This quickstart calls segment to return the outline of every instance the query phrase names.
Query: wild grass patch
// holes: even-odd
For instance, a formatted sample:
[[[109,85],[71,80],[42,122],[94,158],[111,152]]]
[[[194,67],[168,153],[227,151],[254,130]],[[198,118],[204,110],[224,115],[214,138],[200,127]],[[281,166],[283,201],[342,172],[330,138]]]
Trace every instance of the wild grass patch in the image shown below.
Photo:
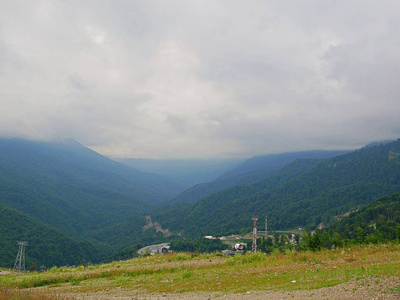
[[[129,290],[142,290],[154,293],[177,293],[185,291],[194,291],[236,293],[241,291],[278,289],[284,291],[304,289],[313,289],[332,286],[351,280],[360,280],[366,278],[378,279],[386,277],[400,277],[400,248],[397,244],[383,247],[377,246],[357,247],[316,252],[290,253],[274,253],[270,255],[259,253],[223,257],[213,254],[208,255],[182,253],[134,259],[84,268],[55,268],[43,273],[8,274],[0,276],[0,286],[4,286],[1,294],[24,293],[27,288],[35,290],[47,291],[51,297],[50,287],[56,286],[59,291],[84,291],[88,293],[103,290],[110,290],[120,287]],[[13,298],[0,298],[1,299],[38,299],[36,298]]]

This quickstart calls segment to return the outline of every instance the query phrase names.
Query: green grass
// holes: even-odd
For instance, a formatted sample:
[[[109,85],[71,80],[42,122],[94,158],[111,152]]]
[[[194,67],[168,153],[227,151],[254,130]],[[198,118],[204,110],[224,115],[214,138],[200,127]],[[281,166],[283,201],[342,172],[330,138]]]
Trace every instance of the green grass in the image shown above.
[[[29,288],[29,293],[37,291],[44,295],[51,295],[56,291],[60,293],[66,292],[70,294],[78,293],[93,293],[99,291],[111,291],[118,288],[128,291],[136,291],[156,293],[178,293],[195,291],[208,292],[238,293],[255,290],[273,290],[292,291],[304,289],[315,289],[332,286],[352,280],[357,280],[368,278],[376,279],[400,276],[400,245],[381,245],[379,246],[355,246],[351,248],[334,250],[325,250],[320,252],[290,253],[283,254],[275,253],[268,255],[260,253],[224,257],[219,254],[188,254],[184,253],[154,256],[114,262],[95,266],[72,268],[55,268],[43,273],[8,274],[0,276],[0,299],[8,299],[1,297],[1,293],[10,292],[20,293]]]

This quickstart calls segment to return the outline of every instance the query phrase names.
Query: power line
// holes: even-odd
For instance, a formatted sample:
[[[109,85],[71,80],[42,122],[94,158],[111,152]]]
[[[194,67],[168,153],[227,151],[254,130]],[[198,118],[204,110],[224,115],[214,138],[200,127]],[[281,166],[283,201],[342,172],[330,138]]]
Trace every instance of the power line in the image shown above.
[[[253,223],[253,236],[252,251],[253,253],[257,252],[257,223],[258,217],[254,216],[252,217]]]
[[[18,241],[17,244],[19,246],[19,250],[15,261],[14,267],[13,269],[19,273],[22,271],[25,271],[25,249],[27,245],[28,247],[28,242],[24,241]]]

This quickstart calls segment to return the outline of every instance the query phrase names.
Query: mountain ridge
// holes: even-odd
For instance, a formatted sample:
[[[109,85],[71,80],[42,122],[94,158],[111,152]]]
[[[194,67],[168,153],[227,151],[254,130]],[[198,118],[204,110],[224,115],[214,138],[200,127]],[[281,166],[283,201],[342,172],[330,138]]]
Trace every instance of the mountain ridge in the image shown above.
[[[400,140],[388,144],[361,149],[350,153],[323,160],[319,164],[287,181],[272,187],[261,183],[237,186],[213,194],[191,204],[176,206],[175,213],[173,205],[163,211],[155,211],[153,219],[158,221],[163,227],[178,231],[184,230],[188,236],[215,235],[220,235],[239,232],[243,229],[251,230],[250,216],[254,214],[259,215],[268,215],[269,224],[272,229],[284,229],[308,226],[314,227],[321,222],[329,223],[332,217],[351,210],[360,205],[365,205],[379,197],[392,194],[400,191],[400,155],[389,161],[389,151],[400,153]],[[265,183],[274,178],[266,177]]]
[[[168,199],[178,192],[179,187],[163,177],[138,171],[108,159],[76,142],[58,143],[36,142],[17,139],[0,139],[0,203],[30,216],[42,222],[52,226],[71,236],[81,236],[88,232],[129,218],[137,214],[142,214],[153,206]]]
[[[200,199],[227,188],[235,185],[255,182],[264,178],[275,174],[285,166],[296,159],[323,159],[347,153],[350,151],[344,150],[313,150],[309,151],[292,152],[277,154],[272,154],[252,157],[246,160],[234,169],[226,172],[217,178],[210,182],[196,185],[184,191],[169,202],[169,204],[182,202],[185,203],[192,203]]]

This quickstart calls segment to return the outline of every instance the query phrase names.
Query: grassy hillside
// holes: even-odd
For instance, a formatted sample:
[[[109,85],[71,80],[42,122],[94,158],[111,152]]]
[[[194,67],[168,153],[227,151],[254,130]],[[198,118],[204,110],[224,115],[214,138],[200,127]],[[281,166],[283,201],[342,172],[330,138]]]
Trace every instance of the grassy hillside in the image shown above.
[[[400,191],[400,139],[398,141],[378,146],[365,148],[354,152],[322,161],[308,171],[287,180],[280,181],[277,177],[271,177],[266,179],[261,183],[249,185],[240,185],[204,198],[190,205],[171,206],[163,211],[154,212],[154,219],[172,230],[181,231],[190,236],[213,235],[225,234],[251,230],[251,215],[255,214],[261,217],[268,214],[270,230],[309,226],[314,228],[321,222],[328,224],[332,223],[334,216],[339,215],[365,205],[380,197],[392,194]],[[276,182],[272,185],[268,182]]]
[[[10,274],[0,276],[0,298],[13,299],[66,299],[88,299],[93,296],[97,299],[130,298],[205,299],[225,296],[231,299],[280,299],[284,298],[331,299],[369,299],[384,296],[394,300],[400,294],[400,249],[398,245],[382,245],[380,246],[356,247],[333,250],[326,250],[316,253],[294,253],[265,255],[261,253],[224,257],[217,254],[200,255],[179,253],[134,259],[95,266],[72,268],[55,268],[44,273]]]

